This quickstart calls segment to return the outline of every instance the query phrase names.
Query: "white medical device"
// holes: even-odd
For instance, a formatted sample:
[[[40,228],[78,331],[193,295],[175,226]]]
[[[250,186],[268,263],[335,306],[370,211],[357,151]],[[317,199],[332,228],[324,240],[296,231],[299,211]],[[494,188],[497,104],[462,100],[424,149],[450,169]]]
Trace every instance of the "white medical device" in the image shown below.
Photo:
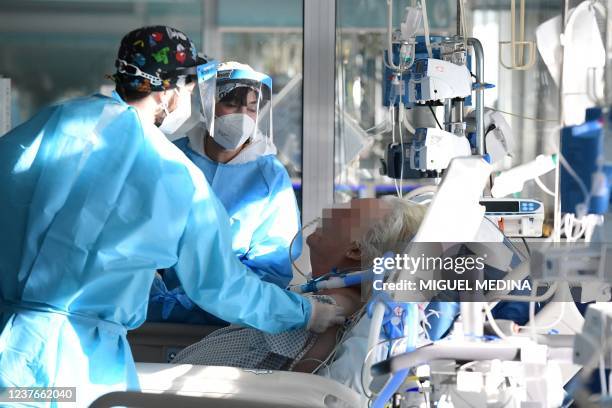
[[[496,177],[491,191],[492,197],[502,197],[522,191],[526,181],[534,179],[555,169],[557,162],[557,154],[551,155],[539,155],[532,161],[515,167],[503,172]]]
[[[512,167],[513,160],[517,150],[516,145],[517,143],[511,128],[502,113],[490,109],[485,112],[484,119],[486,152],[490,157],[490,162],[499,170],[506,170]]]
[[[607,343],[612,335],[612,304],[609,302],[591,304],[587,310],[583,327],[581,332],[576,335],[574,342],[574,363],[584,366],[592,366],[594,356],[597,360],[600,355],[604,357],[607,368],[612,364],[609,353],[602,354],[608,347]]]
[[[542,202],[533,199],[495,198],[483,198],[479,203],[486,207],[485,217],[494,222],[507,237],[541,237],[543,232],[544,216],[544,206]]]
[[[472,86],[471,74],[465,65],[458,65],[448,61],[430,58],[416,61],[413,71],[415,75],[410,81],[409,94],[409,101],[421,103],[429,101],[437,101],[452,98],[471,96]]]
[[[457,135],[440,129],[432,128],[418,128],[413,139],[410,151],[410,164],[412,169],[423,171],[436,171],[440,172],[448,167],[451,160],[456,157],[461,157],[470,156],[472,153],[469,142],[466,137]]]
[[[470,72],[465,65],[460,65],[445,60],[429,58],[416,61],[413,70],[413,74],[409,82],[409,89],[408,98],[411,103],[423,103],[439,101],[449,101],[455,98],[461,99],[470,96],[472,92],[472,81]],[[446,130],[435,128],[417,128],[410,149],[410,167],[421,172],[440,172],[448,167],[451,160],[456,157],[472,156],[472,151],[468,140],[465,136],[465,124],[461,113],[456,121],[445,122]],[[458,109],[463,107],[461,102]]]

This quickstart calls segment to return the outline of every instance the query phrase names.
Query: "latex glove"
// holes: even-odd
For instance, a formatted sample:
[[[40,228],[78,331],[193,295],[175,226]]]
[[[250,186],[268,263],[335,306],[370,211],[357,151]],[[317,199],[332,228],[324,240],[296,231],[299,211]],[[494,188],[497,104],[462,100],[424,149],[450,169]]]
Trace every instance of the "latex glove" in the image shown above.
[[[346,318],[345,313],[342,307],[330,304],[320,302],[312,298],[308,298],[311,304],[311,315],[306,328],[311,331],[317,333],[322,333],[333,325],[343,324]]]

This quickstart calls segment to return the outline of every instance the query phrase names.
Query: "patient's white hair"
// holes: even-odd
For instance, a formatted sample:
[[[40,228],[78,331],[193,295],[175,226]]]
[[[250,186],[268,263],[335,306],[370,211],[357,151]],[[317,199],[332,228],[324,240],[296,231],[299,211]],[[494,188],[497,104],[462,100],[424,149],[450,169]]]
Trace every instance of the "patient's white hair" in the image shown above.
[[[382,256],[386,251],[402,252],[405,248],[399,246],[406,245],[415,235],[425,214],[427,207],[407,200],[392,196],[387,196],[381,199],[391,206],[391,211],[371,228],[358,242],[359,247],[361,251],[361,260],[363,265],[370,265],[376,257]]]

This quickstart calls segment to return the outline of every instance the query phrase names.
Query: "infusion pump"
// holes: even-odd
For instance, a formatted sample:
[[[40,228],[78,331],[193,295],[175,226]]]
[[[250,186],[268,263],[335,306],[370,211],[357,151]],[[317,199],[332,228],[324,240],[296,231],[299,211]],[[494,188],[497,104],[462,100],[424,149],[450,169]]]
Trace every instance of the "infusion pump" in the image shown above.
[[[541,237],[542,235],[544,220],[544,207],[542,202],[536,200],[530,199],[500,198],[483,198],[480,202],[486,209],[485,216],[496,224],[507,237]]]

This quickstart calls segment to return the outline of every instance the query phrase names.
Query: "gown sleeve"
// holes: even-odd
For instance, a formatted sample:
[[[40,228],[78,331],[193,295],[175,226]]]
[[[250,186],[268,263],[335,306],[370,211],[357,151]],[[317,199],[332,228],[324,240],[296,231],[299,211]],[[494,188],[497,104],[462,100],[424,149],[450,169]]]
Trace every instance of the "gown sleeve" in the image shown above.
[[[194,194],[193,203],[178,249],[178,261],[175,267],[177,275],[189,297],[203,309],[226,321],[249,326],[268,332],[274,333],[305,326],[311,314],[311,305],[305,298],[263,281],[236,258],[232,250],[229,218],[221,203],[212,193],[202,173],[194,169],[190,171],[196,187]]]
[[[281,163],[276,161],[267,164],[265,173],[269,186],[268,202],[262,215],[252,214],[252,217],[261,220],[258,226],[254,231],[249,249],[241,261],[265,280],[284,288],[288,286],[293,277],[291,262],[289,251],[292,239],[296,237],[291,250],[293,259],[297,259],[301,255],[302,249],[302,237],[300,231],[300,214],[289,176]]]

